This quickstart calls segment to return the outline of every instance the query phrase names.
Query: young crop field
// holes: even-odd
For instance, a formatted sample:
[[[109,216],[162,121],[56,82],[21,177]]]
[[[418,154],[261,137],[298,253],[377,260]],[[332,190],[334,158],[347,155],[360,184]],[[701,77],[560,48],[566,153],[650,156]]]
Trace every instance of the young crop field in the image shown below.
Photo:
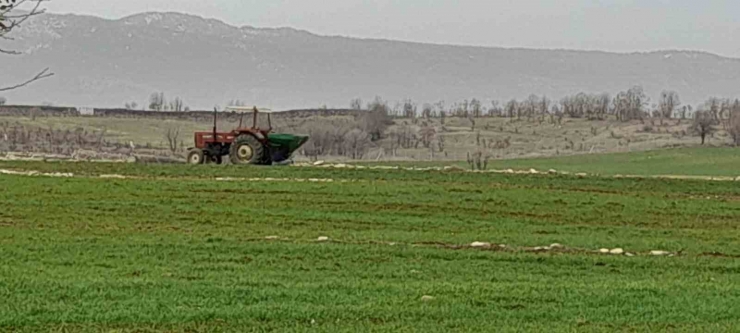
[[[740,312],[740,189],[735,182],[653,179],[582,178],[563,175],[515,175],[443,171],[366,170],[283,167],[261,168],[254,167],[20,162],[0,163],[0,267],[0,331],[19,332],[160,332],[232,332],[236,331],[319,332],[397,331],[402,332],[510,332],[533,331],[568,332],[660,331],[683,332],[737,332]],[[677,164],[674,170],[661,169],[659,173],[684,174]]]
[[[573,173],[585,173],[612,176],[616,175],[661,176],[679,175],[688,176],[707,176],[740,177],[740,150],[734,147],[697,147],[691,148],[664,149],[627,153],[589,154],[556,157],[490,160],[488,164],[489,169],[503,170],[507,169],[520,170],[528,170],[532,168],[542,171],[547,171],[551,169]],[[463,161],[454,163],[446,162],[420,162],[397,162],[393,164],[405,167],[424,167],[454,165],[468,169],[470,165]],[[389,164],[386,162],[379,163],[363,163],[364,165],[383,164]]]

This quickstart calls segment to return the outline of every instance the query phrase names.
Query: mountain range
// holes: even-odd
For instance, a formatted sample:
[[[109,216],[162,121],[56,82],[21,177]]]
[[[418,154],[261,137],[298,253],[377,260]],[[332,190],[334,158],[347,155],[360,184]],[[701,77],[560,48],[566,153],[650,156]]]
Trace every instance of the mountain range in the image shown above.
[[[11,103],[50,103],[57,105],[88,107],[120,107],[133,100],[143,107],[152,93],[163,92],[168,97],[181,97],[192,109],[207,109],[237,99],[256,105],[281,109],[311,108],[320,106],[347,107],[351,99],[361,98],[367,101],[378,95],[391,102],[409,98],[419,103],[444,101],[448,104],[466,99],[495,100],[522,99],[531,94],[546,95],[552,99],[581,92],[607,92],[613,94],[639,84],[656,102],[661,90],[676,90],[684,103],[698,103],[711,96],[740,96],[740,60],[697,51],[666,51],[628,54],[591,51],[523,49],[442,45],[318,35],[290,28],[236,27],[217,20],[176,13],[145,13],[114,20],[88,16],[48,14],[34,18],[12,34],[13,41],[0,41],[0,47],[23,51],[23,56],[0,55],[0,87],[24,80],[48,66],[55,76],[21,89],[0,94]]]

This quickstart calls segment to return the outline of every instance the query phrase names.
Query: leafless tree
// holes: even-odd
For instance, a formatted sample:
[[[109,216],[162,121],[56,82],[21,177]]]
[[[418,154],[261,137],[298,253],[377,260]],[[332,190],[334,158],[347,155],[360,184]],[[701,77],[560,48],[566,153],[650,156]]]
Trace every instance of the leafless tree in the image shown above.
[[[179,145],[180,128],[178,127],[170,127],[166,129],[165,134],[164,136],[168,143],[169,148],[172,153],[176,153],[178,149]]]
[[[704,145],[705,143],[706,136],[711,134],[716,131],[715,127],[716,121],[714,117],[710,111],[703,110],[705,111],[696,111],[694,121],[691,127],[692,131],[701,137],[701,144]]]
[[[427,119],[431,118],[433,114],[433,107],[431,104],[427,103],[425,103],[422,108],[422,118]]]
[[[138,103],[134,102],[128,102],[130,103],[125,103],[125,108],[128,110],[136,110],[138,107]]]
[[[232,99],[226,104],[229,106],[235,106],[237,107],[241,106],[245,106],[247,105],[246,102],[239,99]]]
[[[492,157],[489,155],[485,155],[482,151],[478,151],[472,154],[468,151],[467,157],[467,161],[472,171],[473,170],[487,170],[489,159]]]
[[[469,105],[470,113],[470,117],[474,118],[478,118],[482,116],[483,114],[483,108],[481,102],[477,99],[473,98],[470,103]]]
[[[416,104],[415,104],[412,100],[408,99],[404,101],[403,106],[403,117],[406,118],[412,119],[416,118],[417,108]]]
[[[362,110],[363,106],[363,104],[362,99],[358,98],[357,98],[350,100],[350,109],[355,110]]]
[[[42,14],[46,11],[41,6],[43,2],[48,0],[0,0],[0,40],[13,40],[12,34],[13,30],[19,28],[30,18]],[[47,67],[26,81],[6,86],[0,86],[0,91],[8,91],[26,86],[36,81],[50,77],[54,75]],[[11,55],[17,55],[21,53],[15,50],[0,48],[0,54]],[[18,9],[25,4],[30,6],[29,10],[22,11]]]
[[[671,119],[675,110],[680,106],[681,102],[678,94],[674,91],[663,91],[661,94],[661,98],[660,103],[658,107],[659,111],[661,124],[663,123],[663,119]]]
[[[182,99],[178,97],[177,96],[174,100],[169,103],[169,109],[170,111],[181,112],[183,111],[185,107]]]
[[[488,110],[488,115],[489,117],[498,116],[503,116],[503,109],[500,104],[498,100],[494,100],[492,101],[491,102],[491,106]]]
[[[516,115],[518,119],[520,115],[518,109],[519,111],[519,104],[516,99],[513,99],[506,103],[505,110],[507,117],[512,118]]]
[[[722,120],[726,123],[725,127],[727,131],[731,136],[735,145],[740,147],[740,100],[736,99],[729,107],[728,116],[726,120]]]
[[[649,99],[645,94],[643,88],[639,86],[635,86],[627,91],[620,92],[613,100],[614,111],[618,120],[627,121],[637,119],[642,120],[645,113],[645,109],[649,104]]]
[[[720,113],[721,105],[722,103],[720,98],[715,97],[711,97],[705,102],[704,107],[704,111],[710,112],[709,113],[715,121],[719,122],[720,120]]]
[[[436,136],[436,131],[434,127],[430,126],[424,126],[426,127],[422,127],[419,131],[419,136],[424,147],[429,149],[431,145]]]
[[[368,110],[364,112],[360,119],[361,128],[370,135],[371,141],[376,141],[381,139],[385,131],[393,122],[389,115],[389,108],[387,103],[379,97],[376,97],[374,101],[368,104]]]
[[[358,128],[356,128],[351,130],[344,135],[343,141],[346,146],[344,151],[353,159],[362,159],[365,154],[369,144],[370,144],[370,136],[364,131]]]
[[[161,93],[154,93],[150,96],[149,103],[149,109],[153,111],[163,111],[166,109],[167,105],[164,93],[159,92]]]

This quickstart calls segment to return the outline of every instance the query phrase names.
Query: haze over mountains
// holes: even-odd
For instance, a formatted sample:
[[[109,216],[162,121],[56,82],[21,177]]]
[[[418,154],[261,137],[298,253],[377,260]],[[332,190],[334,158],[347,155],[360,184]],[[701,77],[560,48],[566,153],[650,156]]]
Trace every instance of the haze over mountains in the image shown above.
[[[22,51],[24,56],[0,56],[0,85],[23,81],[42,68],[50,67],[56,76],[27,88],[2,94],[12,103],[50,103],[69,106],[120,107],[133,100],[143,107],[151,93],[160,91],[171,97],[180,96],[190,108],[207,109],[235,99],[276,109],[314,108],[320,106],[347,107],[351,99],[360,97],[367,101],[377,95],[392,101],[409,98],[418,102],[444,101],[448,104],[465,99],[497,100],[522,99],[533,93],[555,99],[580,92],[608,92],[612,95],[633,85],[642,85],[654,101],[663,89],[677,90],[684,103],[698,103],[711,96],[740,97],[740,59],[726,58],[702,52],[672,51],[626,54],[581,51],[516,49],[453,46],[321,36],[290,28],[270,29],[231,26],[219,21],[175,13],[146,13],[115,20],[85,16],[48,14],[34,19],[13,33],[16,41],[0,41],[0,45]]]

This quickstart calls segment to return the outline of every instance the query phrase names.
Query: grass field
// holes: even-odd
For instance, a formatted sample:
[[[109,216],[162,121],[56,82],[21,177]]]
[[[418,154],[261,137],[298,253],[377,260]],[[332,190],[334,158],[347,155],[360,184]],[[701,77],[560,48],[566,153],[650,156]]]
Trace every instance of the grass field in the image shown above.
[[[740,189],[735,182],[594,178],[559,176],[298,168],[259,168],[170,166],[80,163],[0,162],[0,169],[72,172],[71,179],[0,174],[0,331],[137,331],[213,332],[252,331],[301,332],[327,331],[508,332],[522,331],[583,332],[646,331],[723,332],[740,331]],[[687,174],[698,167],[659,162],[637,154],[631,168],[658,173]],[[604,173],[620,169],[610,164],[626,157],[616,155],[598,161]],[[596,249],[621,247],[635,256],[598,254]],[[576,164],[568,159],[538,164],[563,169]],[[534,252],[532,247],[560,243],[566,248]],[[724,161],[736,158],[717,150],[705,153]],[[730,163],[705,172],[723,174],[732,172]],[[476,241],[493,243],[492,248],[472,248],[466,245]],[[649,256],[650,250],[665,250],[676,256]],[[98,176],[115,174],[132,177],[128,179],[103,179]],[[528,164],[532,161],[508,161],[509,166]]]
[[[601,175],[633,175],[648,176],[669,175],[718,176],[736,177],[740,176],[740,149],[733,147],[698,147],[694,148],[666,149],[628,153],[589,154],[543,158],[511,159],[491,160],[488,165],[490,169],[503,170],[507,169],[520,170],[528,170],[532,168],[542,171],[552,169],[574,173],[585,173]],[[454,165],[467,168],[467,162],[421,162],[394,162],[393,165],[406,166],[417,166],[421,167]],[[389,164],[386,162],[370,164]]]

